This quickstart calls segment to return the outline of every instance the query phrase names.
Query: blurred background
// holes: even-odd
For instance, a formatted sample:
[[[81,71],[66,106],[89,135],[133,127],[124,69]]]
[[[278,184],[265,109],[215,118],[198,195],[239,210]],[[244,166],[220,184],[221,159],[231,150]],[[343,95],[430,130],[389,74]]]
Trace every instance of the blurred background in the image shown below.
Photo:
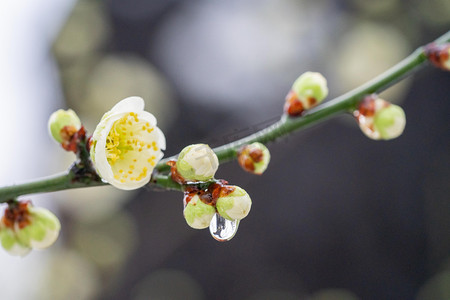
[[[15,258],[0,250],[0,300],[68,299],[288,299],[333,300],[382,299],[450,299],[450,122],[450,74],[428,67],[381,96],[404,107],[408,124],[402,137],[389,142],[374,142],[364,136],[350,115],[341,116],[268,145],[273,157],[268,169],[262,177],[246,174],[234,161],[221,166],[216,176],[247,189],[253,200],[252,210],[230,242],[217,243],[207,230],[192,230],[184,221],[181,192],[159,192],[146,189],[130,192],[104,187],[23,197],[54,211],[62,220],[62,233],[56,245],[45,251],[34,251],[25,258]],[[0,51],[1,129],[0,184],[7,185],[66,170],[74,158],[49,139],[46,125],[49,115],[58,108],[71,108],[77,111],[91,134],[102,115],[121,99],[134,95],[144,97],[147,110],[155,114],[168,142],[166,155],[175,155],[187,144],[203,142],[215,147],[252,133],[280,119],[285,96],[295,78],[307,70],[322,72],[329,81],[330,99],[356,87],[395,64],[419,46],[438,37],[450,29],[450,2],[446,0],[316,0],[227,0],[164,0],[144,1],[43,0],[34,2],[8,0],[0,2]]]

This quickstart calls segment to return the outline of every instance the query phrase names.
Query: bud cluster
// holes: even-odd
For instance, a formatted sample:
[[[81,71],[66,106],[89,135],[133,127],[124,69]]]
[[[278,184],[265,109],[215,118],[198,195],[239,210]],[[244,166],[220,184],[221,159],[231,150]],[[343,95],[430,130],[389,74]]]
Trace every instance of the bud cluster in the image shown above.
[[[205,144],[194,144],[184,148],[179,155],[176,161],[172,160],[167,163],[171,168],[171,176],[174,181],[183,185],[185,189],[183,202],[184,206],[183,214],[188,225],[195,229],[203,229],[209,227],[215,215],[218,214],[222,217],[230,221],[238,221],[246,217],[250,210],[252,203],[250,197],[245,190],[237,186],[229,185],[225,180],[215,180],[214,177],[219,165],[217,156],[211,148]]]
[[[32,249],[43,249],[48,247],[54,243],[58,237],[60,229],[60,223],[57,217],[52,213],[46,209],[42,208],[37,208],[31,205],[30,201],[20,201],[18,202],[11,202],[5,210],[4,214],[0,221],[0,241],[3,248],[12,255],[19,256],[24,256],[29,253]]]
[[[186,189],[183,201],[184,205],[184,216],[189,226],[196,229],[208,228],[215,214],[218,213],[224,218],[231,221],[240,220],[246,217],[250,211],[252,202],[247,192],[238,186],[228,185],[227,181],[216,181],[208,186],[206,189],[199,189],[194,186]]]
[[[364,134],[370,138],[376,140],[388,140],[396,138],[402,134],[406,124],[406,119],[405,114],[402,108],[396,105],[390,103],[382,99],[378,98],[374,95],[370,95],[363,99],[359,105],[358,109],[353,113],[359,125]]]

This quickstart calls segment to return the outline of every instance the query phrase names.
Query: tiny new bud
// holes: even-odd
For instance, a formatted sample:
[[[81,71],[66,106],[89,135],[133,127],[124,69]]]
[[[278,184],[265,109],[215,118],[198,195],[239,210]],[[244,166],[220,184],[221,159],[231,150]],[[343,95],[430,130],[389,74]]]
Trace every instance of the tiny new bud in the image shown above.
[[[63,143],[65,141],[69,141],[72,135],[76,133],[81,127],[81,122],[77,115],[74,111],[70,109],[66,111],[61,109],[53,113],[50,117],[48,122],[48,126],[49,132],[53,139],[59,143]]]
[[[176,165],[178,173],[186,180],[199,181],[206,181],[213,178],[218,168],[219,164],[217,156],[214,152],[208,145],[204,144],[196,144],[185,147],[180,153]]]
[[[354,113],[361,129],[365,135],[374,140],[388,140],[396,138],[403,133],[406,123],[406,119],[405,114],[402,108],[396,105],[390,103],[382,99],[376,99],[372,96],[367,96],[360,104],[358,110]]]
[[[270,152],[264,144],[257,142],[244,146],[239,152],[238,155],[238,162],[242,168],[246,171],[254,174],[261,175],[267,168],[270,161]]]
[[[396,138],[402,134],[404,130],[406,122],[406,118],[403,109],[399,106],[391,104],[377,112],[374,117],[374,129],[379,132],[381,139],[387,140]]]
[[[125,190],[130,190],[139,188],[145,185],[149,182],[153,170],[156,165],[163,156],[162,150],[166,148],[166,143],[164,134],[157,126],[157,120],[152,114],[144,110],[144,102],[142,98],[138,97],[129,97],[117,103],[109,112],[105,113],[94,131],[90,144],[90,157],[98,173],[102,179],[117,188]]]
[[[425,53],[429,60],[436,66],[444,70],[450,71],[450,43],[446,43],[441,45],[437,45],[432,43],[425,47]]]
[[[211,221],[213,217],[216,212],[214,206],[204,203],[196,193],[192,194],[186,194],[185,199],[186,205],[183,212],[186,221],[189,226],[195,229],[203,229],[209,227]]]
[[[220,195],[216,202],[216,207],[219,214],[226,219],[231,220],[241,220],[247,216],[251,208],[252,202],[250,197],[247,192],[243,189],[237,186],[225,186],[233,189],[231,193]]]
[[[285,113],[291,116],[300,116],[304,111],[316,106],[325,99],[328,94],[327,82],[324,76],[316,72],[306,72],[296,79],[292,86],[291,90],[286,97],[286,102],[284,108]]]

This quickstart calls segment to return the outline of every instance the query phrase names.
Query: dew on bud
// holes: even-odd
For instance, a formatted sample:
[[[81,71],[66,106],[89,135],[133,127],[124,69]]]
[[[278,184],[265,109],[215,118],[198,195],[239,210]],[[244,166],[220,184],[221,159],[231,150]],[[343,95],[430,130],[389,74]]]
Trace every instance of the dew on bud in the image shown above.
[[[217,211],[220,215],[226,219],[231,220],[241,220],[247,216],[251,208],[252,202],[250,197],[247,192],[243,189],[237,186],[224,186],[228,189],[222,189],[226,192],[220,194],[216,202]]]
[[[234,237],[237,232],[240,220],[228,220],[216,213],[212,219],[209,226],[210,232],[213,238],[221,242],[225,242],[230,240]]]

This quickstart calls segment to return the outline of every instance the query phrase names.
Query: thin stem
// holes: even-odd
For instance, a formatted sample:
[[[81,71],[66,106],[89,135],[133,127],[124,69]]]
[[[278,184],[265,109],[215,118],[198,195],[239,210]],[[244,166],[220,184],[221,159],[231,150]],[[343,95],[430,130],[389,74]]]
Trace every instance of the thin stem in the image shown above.
[[[345,94],[312,109],[302,116],[295,118],[284,116],[277,122],[249,136],[213,149],[221,163],[234,159],[238,151],[243,145],[255,142],[268,143],[293,132],[301,130],[330,118],[339,114],[353,111],[359,102],[367,95],[381,92],[406,77],[416,72],[426,64],[428,59],[424,51],[424,47],[420,47],[409,56],[387,71],[372,80]],[[70,171],[50,177],[40,179],[27,183],[0,188],[0,203],[12,200],[19,196],[33,193],[48,192],[76,188],[105,185],[96,175],[91,172],[79,174],[72,169]],[[170,168],[166,162],[177,157],[173,156],[159,162],[155,168],[155,173],[149,185],[172,190],[183,190],[182,186],[172,180],[169,175],[164,175]],[[433,42],[436,44],[450,42],[450,30]],[[86,164],[89,158],[83,157]]]
[[[244,145],[255,142],[265,143],[273,141],[292,132],[300,130],[324,121],[332,117],[341,113],[351,111],[356,107],[357,103],[367,95],[382,92],[394,84],[422,68],[428,60],[424,52],[424,47],[420,47],[406,58],[385,72],[368,82],[345,94],[331,100],[311,110],[302,116],[294,118],[283,116],[280,121],[249,136],[222,146],[213,149],[217,155],[220,163],[231,160],[235,158],[239,149]],[[171,168],[165,164],[169,160],[177,158],[173,156],[161,161],[155,168],[160,172],[166,172]],[[438,44],[450,41],[450,30],[435,41]]]
[[[62,173],[21,184],[4,187],[0,188],[0,203],[9,201],[14,199],[22,195],[38,193],[45,192],[50,192],[68,189],[79,188],[94,186],[98,186],[105,185],[105,183],[98,181],[82,182],[75,180],[75,176],[72,172],[68,171],[63,173]]]

